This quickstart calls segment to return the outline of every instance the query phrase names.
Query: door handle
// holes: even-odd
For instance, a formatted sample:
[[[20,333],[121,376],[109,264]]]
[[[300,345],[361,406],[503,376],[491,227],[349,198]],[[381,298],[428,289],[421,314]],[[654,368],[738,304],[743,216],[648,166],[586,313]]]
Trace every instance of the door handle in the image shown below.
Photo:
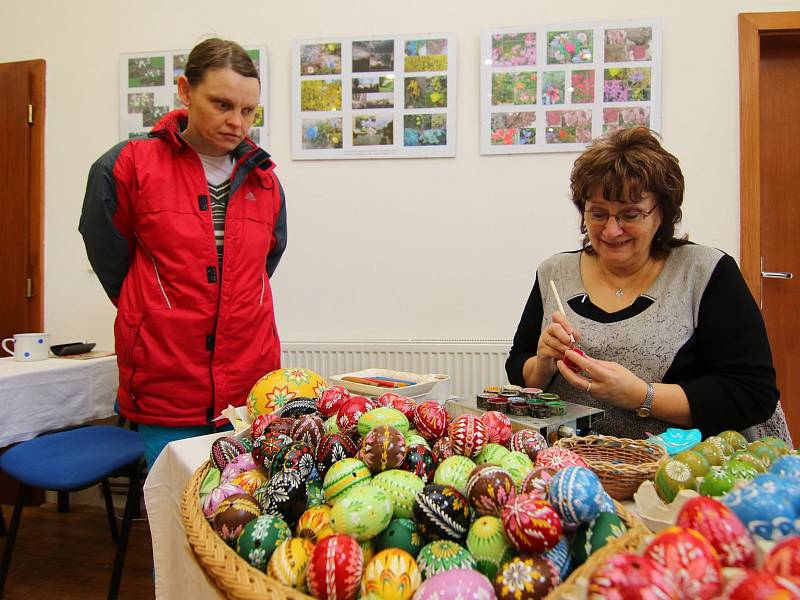
[[[793,273],[789,272],[775,272],[761,271],[761,278],[784,279],[793,279]]]

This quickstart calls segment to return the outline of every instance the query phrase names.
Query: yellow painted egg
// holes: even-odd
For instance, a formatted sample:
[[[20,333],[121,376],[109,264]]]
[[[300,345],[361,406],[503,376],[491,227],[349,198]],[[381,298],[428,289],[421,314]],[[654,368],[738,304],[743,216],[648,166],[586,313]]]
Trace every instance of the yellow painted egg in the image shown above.
[[[272,578],[287,586],[307,592],[306,575],[309,560],[314,549],[314,543],[305,538],[295,537],[287,540],[276,548],[269,560],[266,571],[267,576]]]
[[[421,575],[414,559],[407,551],[397,548],[388,548],[377,553],[367,564],[362,580],[362,596],[373,594],[384,600],[409,600],[421,583]]]
[[[297,524],[296,531],[297,537],[302,537],[310,540],[315,543],[324,538],[334,534],[333,530],[330,526],[331,507],[326,504],[322,504],[307,509],[300,517]]]
[[[246,405],[251,420],[261,414],[268,414],[281,407],[289,401],[295,398],[318,398],[326,386],[324,378],[309,369],[301,368],[286,368],[273,371],[260,378],[249,392]]]

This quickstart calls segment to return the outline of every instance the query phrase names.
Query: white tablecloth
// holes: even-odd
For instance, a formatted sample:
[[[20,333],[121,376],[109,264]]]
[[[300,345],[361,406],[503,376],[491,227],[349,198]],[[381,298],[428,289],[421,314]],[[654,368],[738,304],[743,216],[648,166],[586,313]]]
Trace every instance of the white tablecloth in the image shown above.
[[[10,357],[0,359],[0,447],[30,439],[45,431],[66,427],[112,416],[118,385],[118,372],[115,356],[84,360],[56,358],[33,362],[19,362]]]
[[[216,599],[224,598],[211,581],[207,579],[204,572],[197,562],[187,541],[181,518],[180,504],[184,488],[195,471],[208,458],[213,439],[231,433],[225,432],[172,442],[166,446],[150,470],[144,486],[144,493],[151,533],[154,560],[156,597],[165,599],[186,598],[193,600]]]

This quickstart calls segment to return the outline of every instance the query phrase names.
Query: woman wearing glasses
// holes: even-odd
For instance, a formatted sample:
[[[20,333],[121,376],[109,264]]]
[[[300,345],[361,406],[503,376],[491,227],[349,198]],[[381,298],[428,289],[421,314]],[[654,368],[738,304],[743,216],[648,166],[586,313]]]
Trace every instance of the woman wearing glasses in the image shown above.
[[[723,252],[675,237],[675,227],[680,221],[685,182],[677,159],[663,148],[650,130],[639,128],[618,131],[596,141],[575,162],[571,176],[572,201],[581,215],[582,250],[554,255],[539,266],[534,286],[522,315],[506,365],[509,382],[557,393],[565,399],[606,410],[601,433],[638,438],[663,432],[667,427],[699,428],[706,437],[727,429],[742,430],[768,422],[749,436],[773,435],[788,436],[776,386],[769,343],[761,314],[733,259]],[[564,315],[560,311],[550,280],[564,300]],[[571,350],[572,340],[587,356]],[[563,360],[566,356],[577,367],[571,370]]]

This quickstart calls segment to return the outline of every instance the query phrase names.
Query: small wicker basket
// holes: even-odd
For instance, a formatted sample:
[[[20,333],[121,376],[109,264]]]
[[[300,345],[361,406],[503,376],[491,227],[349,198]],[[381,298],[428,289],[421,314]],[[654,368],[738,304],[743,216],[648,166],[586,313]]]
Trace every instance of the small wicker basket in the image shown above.
[[[668,457],[666,450],[661,446],[646,441],[597,435],[583,437],[570,437],[558,439],[554,446],[571,450],[585,459],[589,466],[599,477],[606,491],[616,500],[625,500],[630,499],[643,481],[654,479],[660,461]]]

